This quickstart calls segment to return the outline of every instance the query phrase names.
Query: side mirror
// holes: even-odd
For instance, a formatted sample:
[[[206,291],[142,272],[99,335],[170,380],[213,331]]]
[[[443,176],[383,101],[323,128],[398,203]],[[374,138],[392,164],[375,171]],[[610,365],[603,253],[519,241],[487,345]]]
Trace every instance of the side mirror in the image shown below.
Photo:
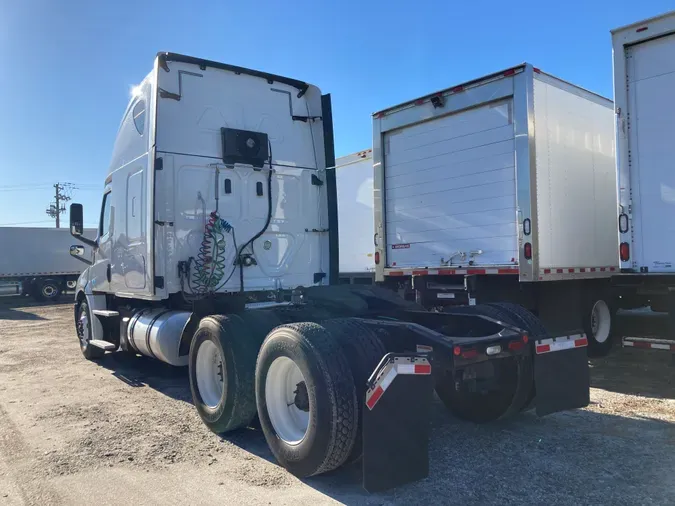
[[[85,253],[85,249],[84,246],[78,245],[72,245],[69,251],[70,255],[88,265],[92,265],[92,262],[84,257]]]
[[[71,235],[85,244],[93,247],[97,247],[97,242],[83,237],[83,205],[76,203],[72,203],[70,206],[70,231]],[[72,255],[86,262],[86,260],[73,254],[73,249],[77,246],[73,246],[70,251]],[[83,250],[82,254],[84,254]]]
[[[70,206],[70,230],[71,234],[75,237],[79,237],[83,235],[83,208],[82,204],[76,203],[72,203]],[[73,250],[71,247],[71,255]]]

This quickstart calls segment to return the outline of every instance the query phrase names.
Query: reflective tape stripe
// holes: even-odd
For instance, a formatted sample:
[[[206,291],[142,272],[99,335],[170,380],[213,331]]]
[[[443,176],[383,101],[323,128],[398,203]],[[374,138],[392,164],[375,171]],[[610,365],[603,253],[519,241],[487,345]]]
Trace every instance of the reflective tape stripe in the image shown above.
[[[519,268],[503,267],[505,268],[491,268],[461,269],[421,269],[399,270],[386,270],[384,275],[393,276],[411,276],[434,275],[464,275],[509,274],[519,274]]]
[[[588,346],[588,342],[587,337],[583,334],[577,334],[579,335],[564,336],[536,341],[535,346],[536,354],[540,354]]]
[[[368,408],[372,410],[379,400],[398,374],[407,375],[431,375],[431,366],[426,358],[417,358],[415,362],[397,363],[391,362],[384,367],[374,386],[366,392],[366,404]],[[399,358],[395,358],[394,361],[399,360]]]

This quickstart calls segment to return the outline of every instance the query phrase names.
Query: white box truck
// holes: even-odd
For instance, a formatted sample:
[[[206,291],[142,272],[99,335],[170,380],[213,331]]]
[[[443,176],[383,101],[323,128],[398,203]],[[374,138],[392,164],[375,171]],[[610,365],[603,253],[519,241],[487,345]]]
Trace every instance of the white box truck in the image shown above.
[[[70,248],[74,241],[67,229],[0,227],[0,243],[2,247],[0,254],[0,282],[21,282],[21,292],[41,301],[57,301],[64,290],[74,290],[77,279],[84,267],[83,263],[70,254]],[[86,229],[83,234],[92,238],[96,237],[96,229]]]
[[[671,319],[675,317],[675,186],[675,11],[617,29],[612,31],[617,154],[616,164],[620,205],[618,214],[621,275],[614,279],[624,307],[650,306],[654,311],[671,313]],[[675,343],[649,338],[624,338],[624,345],[675,351]]]
[[[453,414],[480,423],[512,415],[531,406],[541,415],[589,404],[589,377],[585,338],[551,339],[533,315],[522,308],[477,306],[463,315],[427,311],[382,287],[339,283],[339,225],[330,95],[303,81],[173,53],[158,53],[153,68],[130,101],[118,134],[102,197],[99,239],[95,242],[82,238],[83,208],[78,203],[70,206],[71,233],[96,249],[76,287],[74,328],[83,357],[94,361],[111,352],[141,354],[178,366],[188,366],[193,401],[203,422],[214,432],[225,433],[248,425],[257,416],[270,449],[279,462],[298,477],[324,473],[362,456],[364,486],[372,492],[428,475],[428,439],[433,388]]]
[[[553,335],[567,335],[582,329],[588,337],[591,356],[608,353],[613,312],[610,277],[618,271],[616,228],[617,218],[613,106],[610,100],[545,73],[527,63],[379,111],[373,115],[373,139],[376,252],[376,281],[404,290],[426,308],[489,303],[518,303],[535,312]]]
[[[373,215],[373,183],[372,150],[367,149],[349,155],[337,158],[335,167],[336,177],[338,208],[339,238],[340,259],[339,263],[340,283],[347,284],[372,284],[374,280],[374,273],[375,269],[373,240],[374,236]]]

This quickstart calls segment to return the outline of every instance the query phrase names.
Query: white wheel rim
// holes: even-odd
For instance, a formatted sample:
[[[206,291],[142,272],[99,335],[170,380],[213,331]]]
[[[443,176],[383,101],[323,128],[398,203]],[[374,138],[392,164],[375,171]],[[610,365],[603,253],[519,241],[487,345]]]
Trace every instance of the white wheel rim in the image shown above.
[[[67,287],[71,289],[76,287],[76,281],[68,281],[67,283]]]
[[[600,343],[604,343],[609,337],[611,325],[611,314],[608,306],[606,302],[602,300],[597,300],[592,309],[591,320],[591,328],[594,340]]]
[[[54,287],[50,285],[43,286],[42,293],[44,296],[49,298],[53,296],[56,291]]]
[[[198,391],[204,404],[210,408],[215,409],[220,403],[224,387],[224,383],[226,375],[226,370],[225,363],[217,346],[211,341],[206,340],[202,343],[197,351],[196,364],[196,378]]]
[[[296,399],[296,392],[303,387],[297,386],[304,383],[306,391],[306,384],[304,376],[294,361],[287,357],[279,357],[273,361],[268,370],[265,385],[265,400],[270,420],[277,435],[286,443],[292,445],[297,445],[303,440],[307,432],[312,407],[310,402],[307,411],[298,408],[295,403]]]

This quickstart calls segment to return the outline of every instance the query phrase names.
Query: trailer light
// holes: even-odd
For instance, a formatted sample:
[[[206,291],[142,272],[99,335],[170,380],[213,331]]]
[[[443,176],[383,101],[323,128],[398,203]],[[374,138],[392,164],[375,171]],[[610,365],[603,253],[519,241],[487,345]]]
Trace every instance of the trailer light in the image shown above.
[[[493,345],[495,346],[491,346],[487,347],[486,352],[487,355],[496,355],[500,353],[501,353],[502,349],[500,345]]]
[[[620,245],[620,258],[622,262],[624,262],[629,261],[630,257],[630,248],[628,243],[623,241]]]
[[[524,248],[524,255],[525,259],[529,259],[528,260],[532,258],[532,247],[531,243],[527,242],[529,243],[525,243]]]
[[[626,233],[628,230],[628,218],[627,214],[623,213],[619,215],[619,229],[620,233]]]
[[[645,27],[641,27],[637,29],[636,30],[637,34],[638,33],[648,30],[648,26],[643,26]]]
[[[453,353],[455,356],[459,356],[461,353],[461,348],[459,346],[455,346],[453,349]]]
[[[476,357],[478,354],[477,350],[473,349],[468,349],[470,350],[466,350],[462,353],[462,357],[466,359],[468,359]]]
[[[515,351],[519,350],[523,348],[524,344],[522,341],[518,340],[519,341],[513,341],[509,342],[508,346],[509,350],[514,351]]]
[[[510,76],[515,74],[515,69],[508,69],[510,70],[506,70],[503,74],[503,76]]]
[[[528,335],[523,335],[522,338],[523,343],[526,344],[528,343],[529,339]]]
[[[524,235],[530,235],[531,231],[531,220],[528,218],[526,218],[523,222],[523,231]]]
[[[374,255],[374,260],[376,265],[379,265],[380,261],[380,252],[378,251],[376,251]]]

